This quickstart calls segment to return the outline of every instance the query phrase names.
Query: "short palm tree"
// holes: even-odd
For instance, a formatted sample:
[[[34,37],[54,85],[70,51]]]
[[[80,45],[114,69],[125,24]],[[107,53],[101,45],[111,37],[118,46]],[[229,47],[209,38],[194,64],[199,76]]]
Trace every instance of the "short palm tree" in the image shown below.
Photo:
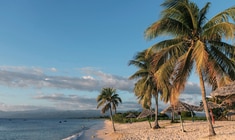
[[[112,122],[114,132],[115,131],[116,131],[114,124],[114,122],[112,116],[113,113],[112,112],[113,110],[116,114],[116,109],[119,103],[122,103],[122,101],[118,94],[116,94],[116,89],[112,88],[103,88],[100,94],[99,96],[98,94],[97,101],[98,103],[97,108],[101,107],[102,106],[104,107],[101,110],[102,113],[104,113],[109,110],[110,112],[110,118]]]
[[[210,3],[208,3],[201,9],[194,3],[187,0],[166,0],[162,5],[165,9],[162,11],[160,20],[159,20],[148,27],[145,32],[145,37],[150,40],[151,40],[161,35],[168,35],[169,39],[161,41],[151,47],[157,50],[155,61],[156,63],[163,58],[166,58],[165,64],[162,65],[158,73],[162,72],[160,77],[165,77],[164,80],[167,80],[179,94],[183,90],[187,80],[194,68],[199,76],[203,103],[205,112],[209,126],[209,135],[216,135],[212,125],[208,110],[208,106],[206,101],[205,82],[212,84],[218,75],[226,75],[233,80],[235,79],[235,66],[234,57],[235,47],[228,43],[226,43],[224,39],[234,39],[235,27],[233,21],[235,21],[235,7],[229,8],[216,15],[209,20],[206,16],[210,7]],[[174,70],[170,69],[168,71],[168,66],[174,67]],[[167,74],[167,76],[163,75]]]

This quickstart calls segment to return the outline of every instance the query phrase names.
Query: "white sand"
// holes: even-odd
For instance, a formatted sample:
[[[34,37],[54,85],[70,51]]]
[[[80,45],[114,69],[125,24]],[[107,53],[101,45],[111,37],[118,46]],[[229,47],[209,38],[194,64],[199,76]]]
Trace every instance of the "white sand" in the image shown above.
[[[144,122],[121,124],[115,123],[115,128],[118,130],[115,132],[113,132],[112,126],[110,121],[106,120],[104,128],[97,131],[96,136],[98,138],[104,140],[235,140],[235,121],[216,121],[214,125],[215,133],[216,131],[216,136],[210,137],[208,137],[209,133],[208,127],[208,123],[205,121],[196,121],[194,122],[190,121],[186,121],[183,123],[184,125],[184,130],[187,132],[182,132],[181,129],[181,124],[177,123],[171,124],[169,120],[165,121],[159,121],[159,123],[162,128],[158,129],[154,129],[156,130],[150,128],[148,122]]]

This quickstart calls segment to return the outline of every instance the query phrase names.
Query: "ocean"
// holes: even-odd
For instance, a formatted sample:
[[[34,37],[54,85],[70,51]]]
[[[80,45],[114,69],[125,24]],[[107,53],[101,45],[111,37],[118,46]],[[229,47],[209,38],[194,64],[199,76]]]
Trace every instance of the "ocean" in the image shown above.
[[[0,140],[79,140],[79,136],[80,137],[83,135],[84,131],[90,129],[92,126],[97,125],[103,123],[103,120],[97,119],[0,119]]]

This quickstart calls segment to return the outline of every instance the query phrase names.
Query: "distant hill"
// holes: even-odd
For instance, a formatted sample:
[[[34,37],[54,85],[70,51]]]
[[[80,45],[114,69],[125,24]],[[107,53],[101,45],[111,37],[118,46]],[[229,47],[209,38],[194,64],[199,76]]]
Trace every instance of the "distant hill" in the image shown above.
[[[28,111],[10,111],[8,112],[4,111],[0,111],[0,118],[90,118],[103,116],[108,114],[104,114],[104,115],[100,113],[100,110],[70,110],[66,111],[60,110],[32,110]]]
[[[10,112],[4,111],[0,111],[0,118],[33,118],[38,119],[49,118],[59,118],[57,119],[64,118],[96,118],[101,116],[105,116],[109,115],[108,112],[105,114],[101,114],[100,110],[68,110],[66,111],[62,110],[44,109],[37,109],[39,110],[21,111],[8,111]],[[205,113],[203,112],[195,112],[196,114],[196,116],[205,116]],[[133,111],[137,111],[140,112],[143,110],[141,109],[133,110]],[[166,115],[171,116],[171,114],[169,111]],[[163,111],[162,110],[160,107],[159,112]],[[127,112],[125,111],[117,111],[120,112]]]

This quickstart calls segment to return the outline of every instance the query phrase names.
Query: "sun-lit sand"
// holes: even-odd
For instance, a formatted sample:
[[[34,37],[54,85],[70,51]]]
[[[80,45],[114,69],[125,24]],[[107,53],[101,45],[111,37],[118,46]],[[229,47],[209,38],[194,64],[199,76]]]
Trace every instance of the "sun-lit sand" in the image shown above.
[[[178,123],[171,124],[169,120],[165,121],[159,121],[159,123],[162,128],[158,129],[151,129],[147,121],[145,122],[131,123],[121,124],[115,123],[115,126],[117,130],[116,132],[113,132],[112,126],[110,121],[107,120],[103,123],[105,123],[104,128],[97,131],[96,136],[96,138],[104,140],[235,140],[235,121],[216,121],[214,125],[216,136],[210,137],[208,137],[208,125],[206,121],[196,121],[194,122],[190,121],[186,121],[183,123],[184,129],[187,132],[182,132],[181,129],[181,125],[182,124]]]

